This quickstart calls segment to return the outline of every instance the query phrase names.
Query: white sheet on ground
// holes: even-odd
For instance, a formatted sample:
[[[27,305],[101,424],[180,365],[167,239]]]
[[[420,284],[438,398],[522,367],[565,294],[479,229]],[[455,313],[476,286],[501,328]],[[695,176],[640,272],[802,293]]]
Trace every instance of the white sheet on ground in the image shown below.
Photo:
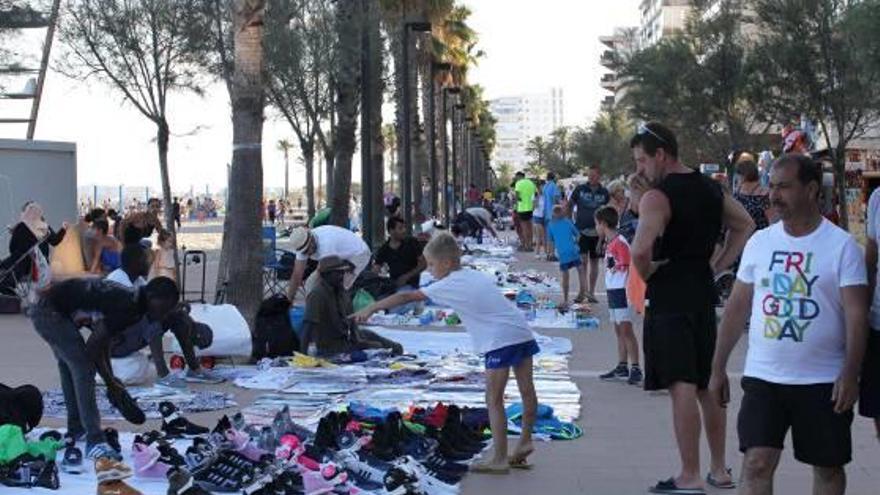
[[[251,352],[251,333],[245,320],[236,307],[227,304],[221,305],[192,304],[191,316],[196,321],[206,324],[212,328],[214,335],[212,345],[206,349],[196,349],[196,355],[201,356],[249,356]],[[176,339],[171,335],[169,347],[170,351],[177,354],[182,353]]]

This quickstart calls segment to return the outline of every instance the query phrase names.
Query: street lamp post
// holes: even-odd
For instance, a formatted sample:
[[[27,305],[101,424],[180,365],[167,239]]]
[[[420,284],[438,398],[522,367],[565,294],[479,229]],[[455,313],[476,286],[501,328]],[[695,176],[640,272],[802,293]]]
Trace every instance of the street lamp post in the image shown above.
[[[403,102],[404,107],[403,112],[403,152],[404,156],[402,190],[402,205],[404,212],[404,219],[408,233],[412,231],[413,196],[412,151],[412,123],[411,106],[412,98],[410,84],[411,77],[410,50],[410,31],[425,32],[430,31],[432,25],[427,22],[405,22],[403,28],[402,64]],[[416,186],[421,187],[421,183]]]
[[[452,120],[452,134],[453,142],[452,165],[453,193],[450,220],[454,214],[457,206],[460,193],[459,185],[460,169],[460,150],[462,147],[461,121],[462,112],[465,107],[462,103],[458,103],[454,106]]]

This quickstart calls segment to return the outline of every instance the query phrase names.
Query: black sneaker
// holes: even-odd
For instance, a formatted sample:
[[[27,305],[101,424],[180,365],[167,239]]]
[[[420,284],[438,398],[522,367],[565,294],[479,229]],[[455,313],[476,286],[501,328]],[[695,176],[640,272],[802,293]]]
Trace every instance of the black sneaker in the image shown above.
[[[77,447],[75,438],[71,436],[65,436],[64,439],[65,449],[62,457],[61,470],[66,473],[75,475],[80,474],[84,471],[83,464],[83,452]]]
[[[630,374],[628,367],[626,363],[619,363],[615,368],[608,372],[599,376],[600,380],[613,380],[628,379]]]
[[[173,403],[166,401],[159,403],[159,410],[163,417],[161,429],[168,438],[189,438],[206,434],[210,432],[208,428],[194,424],[181,415],[179,411]]]
[[[184,469],[173,468],[166,474],[169,482],[168,495],[212,495],[195,483],[189,472]]]
[[[390,495],[425,495],[425,492],[420,489],[420,481],[416,474],[395,466],[388,470],[384,478],[385,492]]]
[[[630,371],[627,382],[631,385],[637,385],[641,383],[643,379],[643,373],[638,366],[633,366]]]
[[[117,430],[109,427],[104,429],[104,434],[106,443],[118,453],[122,454],[122,449],[119,440],[119,434]]]
[[[132,443],[134,444],[140,443],[148,446],[153,445],[160,454],[159,461],[171,466],[180,467],[186,466],[185,458],[164,439],[160,440],[149,441],[157,438],[153,435],[145,436],[136,435]]]
[[[60,487],[60,483],[58,467],[54,461],[43,462],[43,466],[37,475],[33,480],[33,486],[53,490],[58,490]]]

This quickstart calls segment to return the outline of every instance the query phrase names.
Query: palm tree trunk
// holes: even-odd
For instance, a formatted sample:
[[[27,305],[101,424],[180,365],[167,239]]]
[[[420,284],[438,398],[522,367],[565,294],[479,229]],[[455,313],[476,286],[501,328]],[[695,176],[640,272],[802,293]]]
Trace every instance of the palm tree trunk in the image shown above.
[[[235,41],[232,105],[233,119],[233,152],[230,183],[230,192],[228,272],[229,285],[227,291],[228,302],[236,306],[253,330],[257,310],[263,294],[262,278],[261,201],[263,184],[261,152],[264,100],[263,63],[263,20],[265,0],[235,0],[233,17]]]
[[[384,61],[384,46],[380,26],[380,15],[378,2],[367,0],[368,14],[366,38],[367,46],[366,54],[368,66],[368,74],[361,76],[366,78],[364,87],[365,95],[369,102],[369,107],[374,110],[370,113],[370,121],[362,124],[367,127],[371,142],[369,162],[371,181],[373,185],[373,199],[370,204],[362,204],[362,208],[371,208],[372,225],[363,227],[376,246],[385,238],[383,198],[384,188],[384,159],[385,151],[384,138],[382,126],[383,122],[381,109],[384,95],[383,71]]]
[[[356,145],[356,137],[358,102],[358,86],[361,43],[357,16],[358,10],[356,0],[338,0],[336,6],[338,42],[336,94],[337,111],[337,133],[334,139],[336,147],[331,205],[331,224],[348,227],[352,160]]]
[[[315,201],[314,167],[315,157],[314,145],[309,146],[301,144],[301,146],[306,174],[306,189],[307,215],[309,219],[313,218],[316,212]]]
[[[394,67],[394,83],[396,150],[396,174],[401,185],[399,196],[402,199],[405,195],[403,191],[403,180],[404,172],[402,168],[406,162],[405,155],[405,147],[404,122],[405,116],[403,96],[403,89],[404,79],[402,68],[404,64],[403,59],[402,30],[396,22],[391,28],[391,51],[393,55]]]

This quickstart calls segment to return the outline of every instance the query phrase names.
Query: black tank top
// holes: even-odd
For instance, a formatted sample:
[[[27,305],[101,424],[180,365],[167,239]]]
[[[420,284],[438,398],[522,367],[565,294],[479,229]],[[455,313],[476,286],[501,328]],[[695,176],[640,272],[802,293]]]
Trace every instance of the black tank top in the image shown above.
[[[668,198],[671,209],[671,219],[662,236],[654,246],[654,261],[669,260],[667,264],[659,268],[647,283],[646,299],[650,311],[663,313],[705,311],[712,309],[717,297],[714,288],[714,280],[710,265],[710,260],[722,227],[723,192],[719,184],[696,171],[691,173],[679,173],[667,175],[657,188]]]

